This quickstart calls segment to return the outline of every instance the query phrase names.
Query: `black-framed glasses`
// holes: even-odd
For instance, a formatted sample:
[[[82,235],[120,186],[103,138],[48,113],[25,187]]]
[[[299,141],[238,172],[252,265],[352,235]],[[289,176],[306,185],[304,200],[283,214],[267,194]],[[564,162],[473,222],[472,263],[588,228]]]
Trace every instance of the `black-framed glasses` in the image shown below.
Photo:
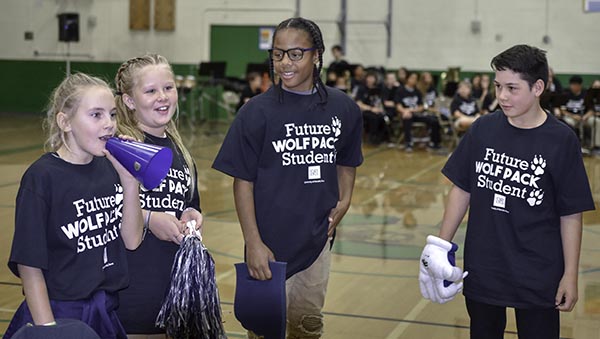
[[[269,53],[274,61],[279,61],[283,60],[285,54],[287,54],[289,59],[292,61],[301,61],[304,55],[304,52],[316,50],[316,47],[312,47],[310,48],[293,48],[286,50],[276,48],[268,49]]]

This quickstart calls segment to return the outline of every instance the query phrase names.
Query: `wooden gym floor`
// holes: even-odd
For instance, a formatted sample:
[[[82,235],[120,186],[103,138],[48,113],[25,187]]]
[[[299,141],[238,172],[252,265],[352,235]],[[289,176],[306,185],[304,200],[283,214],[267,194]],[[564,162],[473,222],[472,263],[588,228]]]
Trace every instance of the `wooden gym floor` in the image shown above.
[[[325,308],[325,339],[468,338],[468,320],[462,295],[446,305],[435,305],[421,298],[418,286],[418,259],[427,234],[436,234],[442,216],[444,203],[450,184],[439,172],[447,157],[416,148],[414,153],[408,154],[396,148],[364,146],[365,163],[358,169],[352,205],[341,225],[335,245],[329,286]],[[230,338],[245,338],[244,330],[234,317],[232,304],[235,288],[235,273],[233,264],[243,260],[243,242],[234,207],[232,193],[232,179],[212,169],[211,164],[227,129],[226,124],[192,126],[182,121],[181,131],[197,163],[202,205],[205,217],[204,240],[216,262],[218,283],[227,333]],[[20,280],[11,274],[6,265],[12,240],[15,197],[23,171],[42,154],[43,136],[40,116],[28,115],[0,114],[0,335],[4,332],[15,310],[22,299]],[[566,338],[600,338],[600,211],[585,212],[579,284],[579,301],[574,312],[561,315],[561,337]],[[585,161],[596,203],[600,202],[600,162],[598,158],[586,157]],[[514,321],[510,313],[505,338],[516,338]],[[464,236],[462,226],[455,239],[461,246]]]

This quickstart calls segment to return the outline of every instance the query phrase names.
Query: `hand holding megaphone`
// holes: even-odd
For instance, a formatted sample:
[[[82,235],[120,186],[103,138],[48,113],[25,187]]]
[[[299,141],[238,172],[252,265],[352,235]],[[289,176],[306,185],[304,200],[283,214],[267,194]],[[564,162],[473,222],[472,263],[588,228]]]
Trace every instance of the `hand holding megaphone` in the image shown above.
[[[106,148],[132,176],[136,178],[146,189],[151,190],[157,187],[167,175],[172,163],[173,155],[171,149],[164,147],[154,145],[131,140],[122,139],[115,137],[110,137],[106,144]]]

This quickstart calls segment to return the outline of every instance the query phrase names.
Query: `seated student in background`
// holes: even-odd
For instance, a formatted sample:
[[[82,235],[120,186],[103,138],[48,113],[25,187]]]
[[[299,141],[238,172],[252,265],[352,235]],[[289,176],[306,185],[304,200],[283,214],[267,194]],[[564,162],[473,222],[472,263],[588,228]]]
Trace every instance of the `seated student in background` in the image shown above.
[[[471,96],[475,98],[476,100],[478,99],[482,96],[483,92],[482,84],[481,83],[482,79],[482,75],[480,74],[476,74],[470,79],[471,89]]]
[[[583,81],[581,77],[576,74],[569,79],[569,89],[565,92],[567,101],[565,105],[560,107],[560,118],[566,123],[571,126],[578,136],[581,137],[579,130],[579,123],[582,119],[586,109],[584,104],[585,92],[582,85]]]
[[[261,88],[263,83],[262,75],[257,72],[250,72],[247,76],[247,85],[243,89],[240,95],[240,100],[236,108],[236,113],[240,108],[241,106],[254,96],[262,92]]]
[[[352,68],[351,72],[352,76],[350,79],[350,96],[354,99],[356,100],[356,96],[359,88],[364,84],[366,74],[364,66],[360,64],[356,64],[351,67]]]
[[[587,132],[590,137],[591,142],[592,150],[595,154],[600,154],[600,101],[597,97],[593,98],[590,96],[586,96],[585,106],[587,110],[586,114],[583,117],[585,131]],[[594,89],[600,92],[600,79],[595,79],[589,89]]]
[[[397,71],[396,75],[397,75],[398,86],[404,86],[406,82],[406,80],[408,76],[409,70],[405,67],[402,66],[398,68]]]
[[[562,93],[563,91],[563,87],[560,81],[556,76],[552,68],[550,66],[549,69],[549,74],[548,83],[546,87],[550,92],[555,93]]]
[[[483,113],[483,104],[487,97],[488,97],[493,86],[491,86],[491,80],[489,74],[481,74],[481,80],[480,82],[481,92],[478,96],[472,95],[473,97],[477,102],[479,108]]]
[[[373,145],[379,145],[385,138],[385,112],[381,92],[382,92],[377,80],[377,74],[370,72],[365,76],[365,84],[360,86],[357,92],[356,101],[363,114],[364,127],[367,133],[367,141]]]
[[[484,98],[481,104],[481,114],[483,115],[494,112],[500,108],[498,100],[496,96],[495,86],[491,86]]]
[[[423,114],[424,109],[420,92],[415,88],[418,81],[418,74],[413,72],[409,72],[404,86],[400,87],[395,98],[396,108],[402,118],[404,135],[405,151],[412,152],[413,148],[412,135],[412,126],[413,122],[422,122],[426,123],[430,131],[431,144],[429,146],[434,149],[441,149],[441,144],[440,125],[436,116]]]
[[[434,81],[432,76],[430,72],[422,72],[420,76],[418,81],[417,88],[421,94],[425,110],[435,105],[435,100],[438,95]]]
[[[484,99],[482,104],[481,111],[481,115],[483,115],[494,112],[500,108],[497,97],[496,97],[494,88],[492,88],[488,93]]]
[[[387,72],[385,75],[384,82],[382,88],[382,96],[383,104],[386,115],[389,120],[392,120],[397,114],[394,99],[399,88],[398,83],[395,72]]]
[[[457,93],[454,97],[450,106],[450,110],[455,120],[454,125],[458,132],[463,132],[467,130],[480,115],[480,112],[475,99],[471,95],[471,86],[469,82],[465,81],[461,81],[458,86]]]

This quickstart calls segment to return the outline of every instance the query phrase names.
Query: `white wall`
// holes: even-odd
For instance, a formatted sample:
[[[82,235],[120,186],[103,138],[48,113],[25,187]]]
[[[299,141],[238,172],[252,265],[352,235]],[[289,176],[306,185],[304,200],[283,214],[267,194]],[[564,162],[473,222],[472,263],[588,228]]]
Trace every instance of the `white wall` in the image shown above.
[[[402,66],[417,69],[444,69],[449,66],[459,66],[468,71],[488,71],[491,57],[517,43],[533,44],[547,50],[550,63],[558,73],[600,73],[600,13],[584,13],[582,0],[394,0],[391,31],[392,53],[390,59],[386,55],[386,30],[383,23],[387,14],[388,0],[347,0],[347,59],[352,62],[396,68]],[[58,41],[57,14],[64,12],[80,12],[80,42],[71,44],[71,53],[83,55],[72,59],[117,62],[148,51],[164,54],[174,63],[195,63],[209,58],[210,25],[274,25],[296,13],[296,0],[176,0],[176,30],[172,32],[129,31],[129,2],[125,0],[2,0],[3,9],[0,14],[0,59],[38,59],[61,60],[59,56],[34,56],[34,50],[51,54],[62,54],[66,52],[66,43]],[[340,17],[340,0],[300,0],[299,15],[315,20],[322,29],[327,47],[337,43],[340,37],[337,22]],[[471,21],[476,19],[481,22],[481,31],[478,35],[471,32]],[[34,41],[24,41],[24,31],[34,31]],[[552,38],[549,44],[542,44],[542,37],[547,34]],[[331,56],[328,50],[325,56],[325,65],[329,63]]]

